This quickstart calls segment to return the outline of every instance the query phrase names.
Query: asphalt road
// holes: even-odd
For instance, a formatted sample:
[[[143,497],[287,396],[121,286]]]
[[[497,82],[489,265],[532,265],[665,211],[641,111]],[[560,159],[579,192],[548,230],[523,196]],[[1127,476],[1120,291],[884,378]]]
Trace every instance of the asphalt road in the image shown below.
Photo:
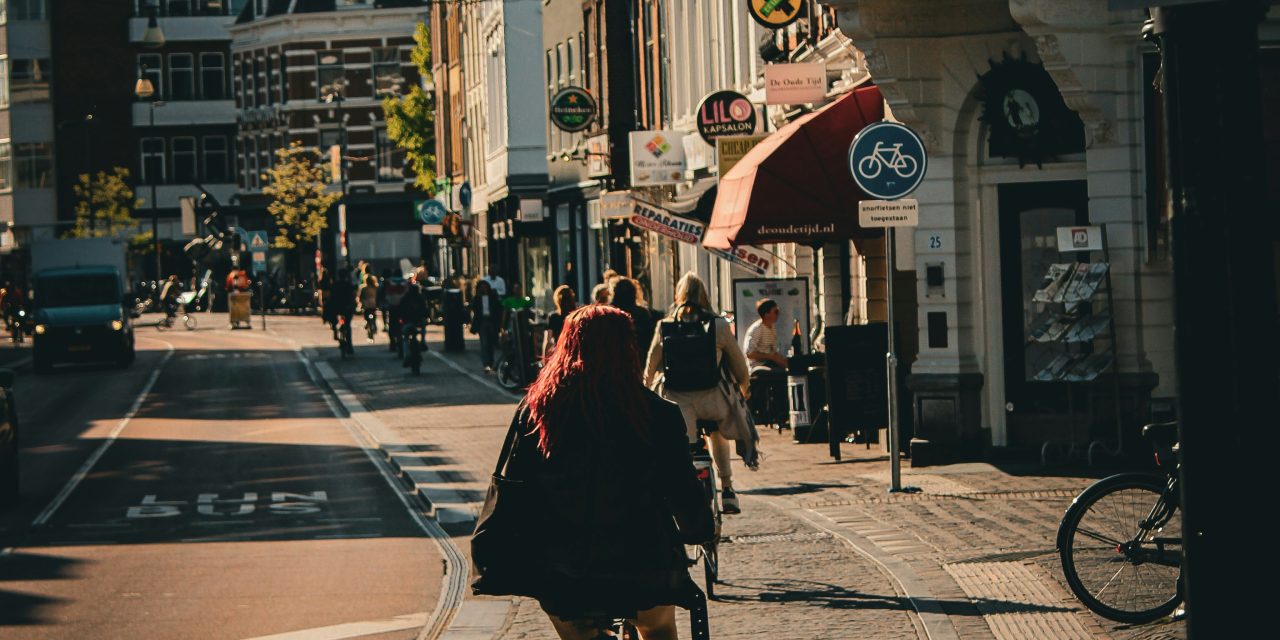
[[[194,332],[139,329],[139,359],[130,369],[82,368],[35,377],[27,365],[18,367],[24,491],[20,505],[0,515],[0,638],[254,638],[290,632],[339,638],[378,632],[377,638],[414,638],[439,596],[441,560],[437,548],[328,402],[294,351],[259,335],[202,328]]]

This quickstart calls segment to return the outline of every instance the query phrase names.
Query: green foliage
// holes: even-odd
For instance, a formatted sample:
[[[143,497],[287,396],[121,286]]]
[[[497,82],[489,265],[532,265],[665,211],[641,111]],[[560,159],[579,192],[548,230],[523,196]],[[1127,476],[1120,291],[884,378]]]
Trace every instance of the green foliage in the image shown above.
[[[341,193],[328,191],[329,175],[327,167],[319,163],[314,149],[303,147],[301,141],[293,141],[286,148],[276,149],[277,162],[261,176],[267,183],[262,192],[272,199],[267,209],[275,220],[277,231],[274,235],[273,246],[284,249],[291,249],[314,240],[327,226],[326,213],[341,198]]]
[[[105,237],[122,237],[133,234],[138,229],[138,221],[132,213],[141,206],[142,201],[136,197],[128,182],[129,170],[122,167],[113,167],[111,172],[99,171],[96,175],[86,174],[79,175],[77,184],[73,185],[73,192],[77,200],[75,207],[76,220],[73,228],[64,235],[74,238]],[[150,232],[135,235],[134,239],[144,243],[150,242]]]
[[[384,99],[382,105],[386,117],[388,138],[406,152],[406,161],[415,173],[415,185],[428,193],[433,193],[435,184],[435,112],[434,95],[423,90],[420,85],[415,85],[403,96],[389,96]],[[417,44],[411,53],[411,60],[418,67],[424,82],[431,79],[431,58],[430,37],[427,24],[420,22],[415,30],[414,39]]]

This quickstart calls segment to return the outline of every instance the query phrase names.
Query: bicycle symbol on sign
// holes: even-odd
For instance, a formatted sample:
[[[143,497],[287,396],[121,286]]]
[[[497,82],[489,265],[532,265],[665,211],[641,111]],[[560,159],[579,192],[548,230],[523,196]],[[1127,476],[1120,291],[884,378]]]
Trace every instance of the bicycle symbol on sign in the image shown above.
[[[865,157],[857,163],[857,171],[864,179],[875,179],[886,166],[891,169],[901,178],[908,179],[915,175],[919,168],[919,164],[916,159],[902,153],[902,143],[896,143],[889,147],[885,147],[883,142],[876,142],[871,154]]]

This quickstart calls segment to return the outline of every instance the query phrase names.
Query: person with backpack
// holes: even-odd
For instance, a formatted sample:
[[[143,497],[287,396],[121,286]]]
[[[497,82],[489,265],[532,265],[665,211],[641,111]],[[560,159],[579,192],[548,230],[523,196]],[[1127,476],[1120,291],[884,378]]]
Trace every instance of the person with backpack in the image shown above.
[[[384,290],[385,302],[387,306],[388,315],[384,323],[389,339],[389,351],[398,352],[401,331],[399,307],[409,287],[404,278],[396,275],[391,275],[383,281],[387,284]]]
[[[729,439],[739,441],[741,451],[746,443],[752,447],[748,459],[749,466],[756,464],[755,439],[749,426],[734,420],[737,409],[731,396],[738,391],[727,387],[730,383],[745,391],[750,381],[746,359],[727,322],[712,310],[706,286],[694,272],[688,272],[680,279],[669,316],[660,322],[649,349],[644,378],[645,384],[680,407],[690,442],[696,442],[698,420],[714,421],[718,428],[707,436],[721,485],[723,513],[740,514],[740,505],[733,489]]]

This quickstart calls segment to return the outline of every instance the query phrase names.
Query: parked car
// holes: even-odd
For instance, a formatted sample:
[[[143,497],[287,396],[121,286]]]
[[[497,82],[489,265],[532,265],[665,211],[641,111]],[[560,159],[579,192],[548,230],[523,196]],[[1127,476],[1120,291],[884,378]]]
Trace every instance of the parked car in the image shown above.
[[[13,393],[14,379],[14,371],[7,369],[0,369],[0,504],[12,503],[17,501],[19,493],[19,444],[17,411]]]

